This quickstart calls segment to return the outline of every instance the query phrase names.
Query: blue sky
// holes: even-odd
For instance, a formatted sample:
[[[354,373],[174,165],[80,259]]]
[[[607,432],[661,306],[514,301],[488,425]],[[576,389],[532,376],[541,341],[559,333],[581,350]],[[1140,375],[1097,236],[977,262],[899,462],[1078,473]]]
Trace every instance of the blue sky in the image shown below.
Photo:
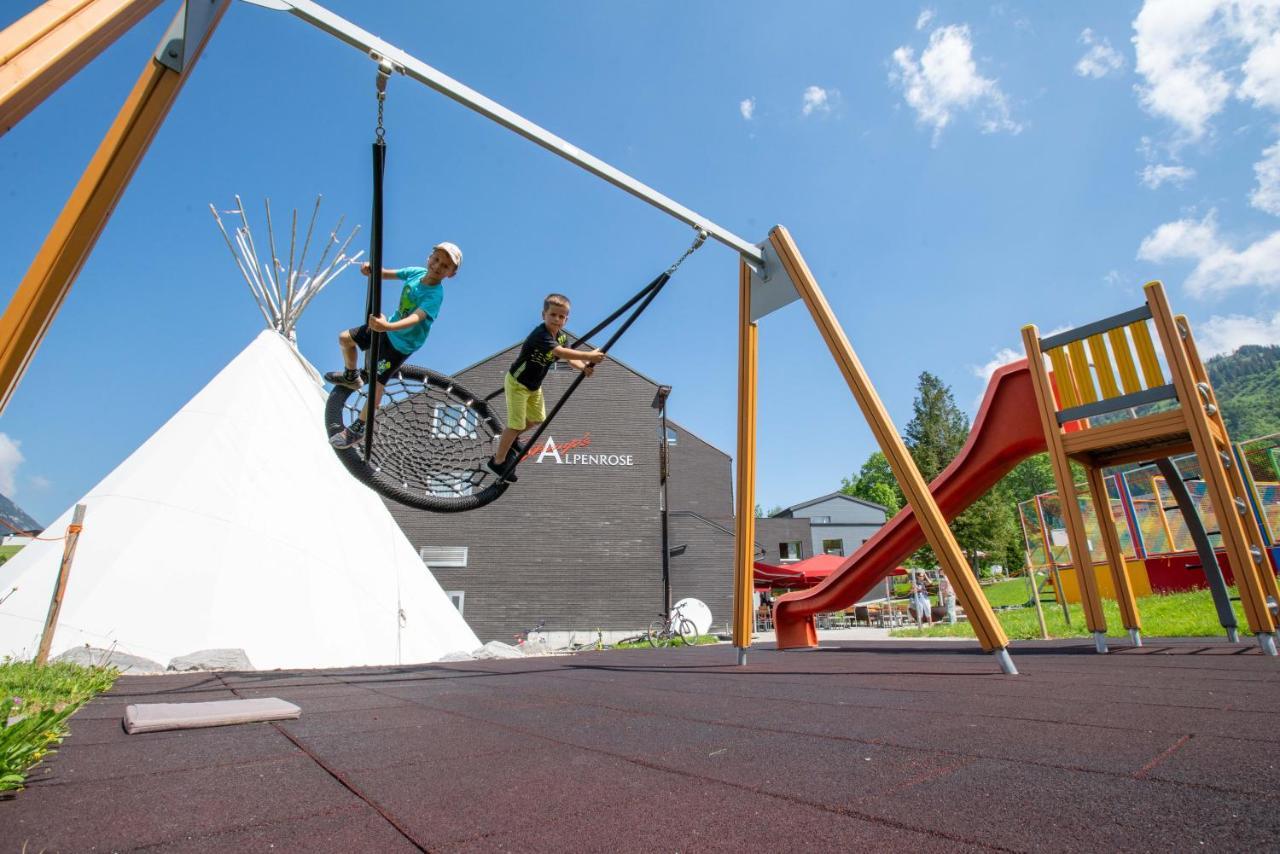
[[[900,430],[921,370],[941,375],[972,415],[992,367],[1017,355],[1023,323],[1050,331],[1138,305],[1145,280],[1165,280],[1175,309],[1190,316],[1205,354],[1280,340],[1280,4],[1276,0],[1037,3],[462,3],[329,1],[330,8],[754,242],[778,222],[790,228]],[[284,14],[233,4],[115,213],[0,423],[0,490],[46,523],[122,461],[254,337],[262,323],[206,208],[271,197],[277,215],[326,195],[320,221],[368,222],[373,65],[356,51]],[[413,82],[395,78],[390,95],[386,263],[419,264],[434,241],[455,240],[467,255],[429,342],[416,360],[448,373],[502,348],[526,334],[549,288],[574,298],[573,328],[585,328],[665,267],[689,243],[689,228]],[[10,296],[176,7],[168,2],[0,140],[0,280]],[[873,438],[799,302],[761,322],[759,503],[770,508],[830,492],[874,450]],[[737,269],[732,251],[711,243],[690,261],[614,354],[673,390],[670,416],[725,450],[734,449]],[[355,322],[364,300],[359,276],[348,272],[317,299],[300,323],[300,349],[322,369],[337,364],[336,331]],[[5,3],[2,26],[38,4]]]

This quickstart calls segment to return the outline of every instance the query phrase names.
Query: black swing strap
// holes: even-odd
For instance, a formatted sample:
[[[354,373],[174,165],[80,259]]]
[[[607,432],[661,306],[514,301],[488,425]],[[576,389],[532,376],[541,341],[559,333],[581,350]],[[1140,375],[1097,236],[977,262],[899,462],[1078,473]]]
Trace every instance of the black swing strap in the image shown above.
[[[665,273],[652,281],[634,295],[625,303],[597,325],[576,339],[573,346],[575,348],[608,326],[622,314],[665,282],[664,275],[669,277],[669,273]],[[504,393],[504,388],[500,387],[483,399],[486,403]]]
[[[383,189],[386,155],[385,130],[383,123],[387,83],[393,67],[384,61],[379,63],[376,82],[377,100],[377,125],[372,150],[373,157],[372,204],[367,298],[364,323],[368,324],[368,317],[382,314],[383,216]],[[365,367],[368,378],[368,386],[364,444],[364,460],[371,460],[374,440],[376,407],[374,406],[379,363],[381,358],[380,347],[381,333],[370,330],[370,345],[366,352]]]
[[[654,300],[682,262],[701,246],[708,234],[699,229],[697,238],[686,252],[669,267],[623,306],[591,330],[575,340],[574,348],[605,327],[636,302],[640,303],[606,342],[598,350],[606,354]],[[533,447],[574,393],[586,378],[586,373],[579,373],[542,422],[535,430],[523,447]],[[518,441],[514,446],[516,452],[513,462],[503,469],[502,478],[511,473],[524,456]]]

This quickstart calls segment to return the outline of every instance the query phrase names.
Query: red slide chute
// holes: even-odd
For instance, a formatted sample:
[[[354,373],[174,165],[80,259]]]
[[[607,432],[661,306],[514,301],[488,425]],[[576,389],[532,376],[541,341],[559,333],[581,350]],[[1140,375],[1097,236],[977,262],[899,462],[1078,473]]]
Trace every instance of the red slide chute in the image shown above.
[[[1022,460],[1047,449],[1030,374],[1025,359],[1002,367],[993,374],[968,440],[954,461],[928,486],[948,522],[983,495]],[[777,643],[779,649],[813,647],[817,645],[815,614],[843,610],[858,601],[926,541],[910,507],[906,507],[821,583],[811,589],[789,593],[777,600],[774,611]]]

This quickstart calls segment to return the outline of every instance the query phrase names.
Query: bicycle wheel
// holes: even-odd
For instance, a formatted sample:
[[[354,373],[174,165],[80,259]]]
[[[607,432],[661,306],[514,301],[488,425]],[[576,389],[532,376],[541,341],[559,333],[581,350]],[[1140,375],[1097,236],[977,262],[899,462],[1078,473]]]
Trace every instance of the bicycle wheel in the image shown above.
[[[697,629],[693,622],[687,619],[681,619],[679,623],[678,630],[679,636],[686,646],[693,646],[697,645],[698,633]]]
[[[651,646],[655,648],[661,645],[665,634],[665,622],[661,620],[655,620],[649,625],[646,638]]]

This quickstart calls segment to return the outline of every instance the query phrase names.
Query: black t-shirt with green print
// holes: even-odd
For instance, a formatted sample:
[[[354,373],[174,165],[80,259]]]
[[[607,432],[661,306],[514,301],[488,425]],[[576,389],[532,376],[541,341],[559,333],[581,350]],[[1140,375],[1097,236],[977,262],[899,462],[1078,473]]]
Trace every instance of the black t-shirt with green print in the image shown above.
[[[566,346],[568,339],[567,334],[562,331],[553,337],[545,324],[539,324],[526,339],[517,359],[511,366],[510,373],[520,384],[531,390],[536,390],[540,387],[552,363],[558,360],[553,351],[558,346]]]

